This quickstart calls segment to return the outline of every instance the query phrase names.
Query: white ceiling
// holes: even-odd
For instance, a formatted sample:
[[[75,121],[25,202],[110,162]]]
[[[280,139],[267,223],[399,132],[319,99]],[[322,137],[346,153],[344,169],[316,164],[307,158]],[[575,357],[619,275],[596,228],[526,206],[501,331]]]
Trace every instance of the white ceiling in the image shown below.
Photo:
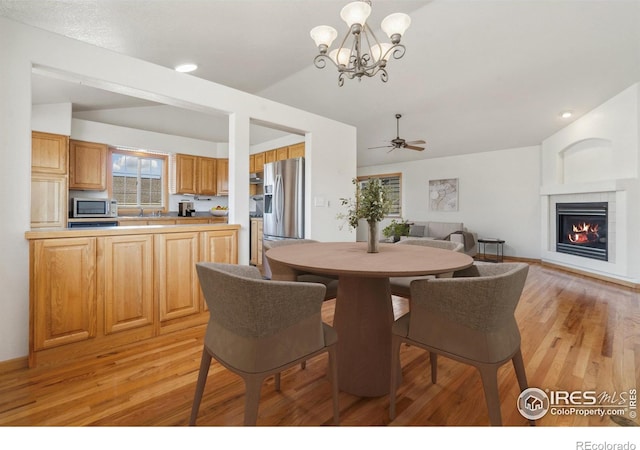
[[[434,0],[430,1],[374,0],[370,24],[381,39],[385,35],[377,30],[380,22],[389,12],[409,12],[413,22],[402,41],[408,47],[404,58],[389,62],[389,80],[386,84],[377,79],[347,80],[341,89],[337,84],[337,72],[331,67],[316,69],[312,62],[316,49],[308,34],[313,25],[332,24],[342,36],[346,29],[338,14],[348,0],[99,0],[0,0],[0,15],[167,67],[191,60],[200,66],[193,75],[354,125],[358,130],[358,166],[536,145],[569,122],[558,117],[562,110],[572,110],[576,119],[640,79],[640,0],[468,0]],[[73,101],[75,115],[125,118],[131,114],[92,112],[96,108],[121,108],[131,101],[85,89],[46,86],[44,77],[34,77],[35,100],[39,102]],[[164,120],[162,131],[216,141],[225,140],[226,124],[223,119],[218,131],[193,119],[178,121]],[[426,139],[428,148],[423,152],[367,148],[385,144],[396,135],[395,113],[401,113],[400,136],[408,140]],[[171,130],[171,123],[190,123],[192,129]],[[150,106],[138,100],[139,111]],[[167,116],[172,108],[164,107]]]

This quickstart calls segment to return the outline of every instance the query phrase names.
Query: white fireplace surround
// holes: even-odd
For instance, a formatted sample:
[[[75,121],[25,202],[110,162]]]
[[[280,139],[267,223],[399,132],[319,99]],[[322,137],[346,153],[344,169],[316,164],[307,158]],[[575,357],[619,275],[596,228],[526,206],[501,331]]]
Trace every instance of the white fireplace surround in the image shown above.
[[[541,227],[541,257],[542,261],[609,278],[621,280],[634,285],[640,285],[640,237],[637,233],[640,215],[639,119],[640,91],[637,83],[544,141],[542,146]],[[608,202],[608,262],[595,259],[557,252],[556,248],[557,238],[556,203],[579,203],[584,202]]]

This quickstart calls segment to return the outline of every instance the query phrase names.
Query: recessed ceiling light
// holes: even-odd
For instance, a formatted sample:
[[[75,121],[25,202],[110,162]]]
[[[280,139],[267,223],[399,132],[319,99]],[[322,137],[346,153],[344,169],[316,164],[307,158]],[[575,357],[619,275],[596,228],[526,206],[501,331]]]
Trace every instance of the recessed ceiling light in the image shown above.
[[[196,64],[188,63],[190,64],[184,64],[176,66],[175,69],[176,71],[184,73],[187,73],[195,71],[198,67]]]
[[[565,119],[571,118],[573,114],[571,111],[565,111],[561,113],[560,116]]]

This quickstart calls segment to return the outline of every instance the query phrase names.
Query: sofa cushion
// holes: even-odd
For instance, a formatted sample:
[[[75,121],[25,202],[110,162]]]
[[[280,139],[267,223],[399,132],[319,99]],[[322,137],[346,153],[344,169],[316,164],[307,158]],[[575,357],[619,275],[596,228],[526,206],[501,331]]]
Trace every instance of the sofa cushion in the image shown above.
[[[414,237],[423,237],[425,234],[425,226],[423,225],[411,225],[410,228],[409,232],[409,236]]]
[[[437,239],[444,239],[452,233],[463,230],[463,223],[435,222],[428,222],[427,233],[425,233],[427,236],[436,238]]]

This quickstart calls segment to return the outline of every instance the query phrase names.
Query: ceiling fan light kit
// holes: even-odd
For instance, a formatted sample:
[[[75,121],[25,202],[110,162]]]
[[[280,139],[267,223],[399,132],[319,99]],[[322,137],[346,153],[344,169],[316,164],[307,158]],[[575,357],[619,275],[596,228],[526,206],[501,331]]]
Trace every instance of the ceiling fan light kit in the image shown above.
[[[318,48],[319,53],[314,59],[314,65],[321,69],[327,66],[327,59],[334,64],[339,71],[338,82],[339,86],[343,86],[345,77],[351,79],[356,78],[360,81],[363,76],[372,77],[380,73],[380,78],[385,83],[388,79],[386,65],[390,57],[397,59],[404,57],[405,47],[400,42],[403,35],[410,25],[412,19],[405,13],[392,13],[382,21],[381,28],[387,35],[391,42],[380,42],[372,31],[366,21],[371,13],[371,0],[362,0],[349,3],[342,9],[340,15],[350,29],[345,35],[339,47],[326,54],[339,33],[332,27],[323,25],[315,27],[311,30],[310,35]]]

